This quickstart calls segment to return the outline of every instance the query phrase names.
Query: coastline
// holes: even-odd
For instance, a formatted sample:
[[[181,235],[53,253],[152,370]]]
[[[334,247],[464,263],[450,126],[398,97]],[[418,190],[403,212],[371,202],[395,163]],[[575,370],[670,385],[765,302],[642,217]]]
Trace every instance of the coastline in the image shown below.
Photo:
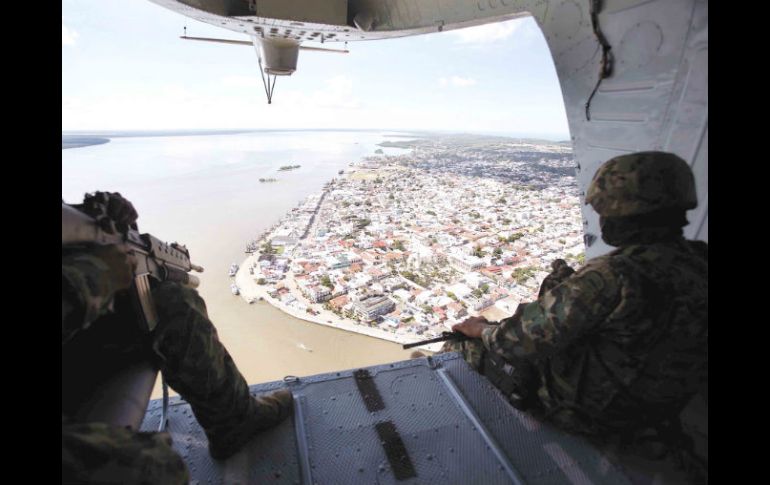
[[[325,310],[321,310],[320,316],[313,315],[291,307],[270,296],[265,286],[258,285],[248,273],[248,268],[257,263],[257,259],[252,253],[244,260],[234,278],[240,292],[240,297],[248,303],[254,303],[262,300],[279,310],[295,318],[344,331],[360,334],[403,345],[417,341],[413,337],[387,332],[377,328],[368,327],[349,322]],[[439,342],[416,347],[414,348],[434,353],[439,351],[444,344]]]
[[[105,144],[111,141],[109,138],[104,137],[88,136],[66,135],[62,134],[62,150],[67,149],[84,147]]]

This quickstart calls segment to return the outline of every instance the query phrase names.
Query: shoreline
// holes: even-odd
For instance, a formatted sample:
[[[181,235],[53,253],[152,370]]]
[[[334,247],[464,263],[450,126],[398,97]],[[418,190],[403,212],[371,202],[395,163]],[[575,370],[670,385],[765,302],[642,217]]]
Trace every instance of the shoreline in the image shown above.
[[[111,142],[110,138],[105,137],[91,136],[62,135],[62,150],[92,146],[104,144]]]
[[[291,307],[271,297],[268,293],[265,286],[258,285],[248,273],[247,268],[256,263],[257,259],[252,253],[244,260],[236,274],[234,280],[240,292],[239,297],[249,304],[260,301],[264,301],[279,310],[295,318],[309,322],[341,330],[384,340],[401,345],[416,342],[414,338],[395,334],[375,328],[360,325],[346,321],[327,311],[321,310],[327,315],[322,317],[310,314]],[[413,348],[434,353],[439,351],[443,345],[442,341],[436,343],[423,345]]]

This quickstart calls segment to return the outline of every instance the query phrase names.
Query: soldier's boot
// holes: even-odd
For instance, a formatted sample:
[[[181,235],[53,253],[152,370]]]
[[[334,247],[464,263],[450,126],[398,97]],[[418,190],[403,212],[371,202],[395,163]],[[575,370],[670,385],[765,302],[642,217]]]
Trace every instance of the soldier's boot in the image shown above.
[[[169,385],[189,403],[198,422],[204,429],[210,441],[210,452],[214,458],[225,458],[233,454],[259,431],[276,425],[288,416],[292,407],[291,393],[285,389],[260,398],[254,398],[250,393],[248,385],[219,339],[215,328],[208,319],[205,304],[195,291],[165,281],[153,293],[159,316],[159,322],[153,338],[153,347],[160,360],[160,367]]]
[[[282,389],[269,394],[251,398],[250,408],[248,412],[248,417],[234,426],[217,426],[205,429],[209,442],[209,452],[213,459],[222,460],[230,457],[238,451],[258,433],[271,428],[279,424],[291,414],[293,398],[291,392],[287,389]]]

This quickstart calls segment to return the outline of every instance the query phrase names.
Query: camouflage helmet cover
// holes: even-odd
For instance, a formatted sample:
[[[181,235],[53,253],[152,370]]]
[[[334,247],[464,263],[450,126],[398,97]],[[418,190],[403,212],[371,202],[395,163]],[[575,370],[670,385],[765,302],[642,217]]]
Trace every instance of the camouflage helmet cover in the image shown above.
[[[609,160],[598,169],[588,189],[585,201],[593,207],[596,212],[605,217],[618,217],[642,214],[669,208],[694,209],[697,205],[694,176],[688,164],[678,156],[667,152],[648,151],[619,156]]]

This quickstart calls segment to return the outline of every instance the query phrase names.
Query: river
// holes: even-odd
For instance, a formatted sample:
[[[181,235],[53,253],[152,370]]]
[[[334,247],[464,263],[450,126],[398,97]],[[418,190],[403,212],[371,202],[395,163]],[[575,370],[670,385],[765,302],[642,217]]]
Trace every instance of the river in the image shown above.
[[[207,305],[209,316],[217,329],[221,340],[250,384],[280,379],[288,375],[304,376],[406,359],[411,354],[394,343],[310,323],[291,317],[263,302],[250,305],[230,292],[228,270],[231,263],[243,261],[245,244],[274,223],[307,196],[317,191],[351,163],[373,154],[377,144],[395,132],[347,131],[276,131],[230,134],[136,137],[116,137],[106,144],[62,150],[62,198],[69,203],[80,202],[85,192],[97,190],[119,192],[133,203],[139,213],[138,228],[165,240],[183,242],[190,251],[193,262],[204,267],[199,290]],[[281,165],[302,165],[298,170],[277,171]],[[277,183],[259,183],[258,178],[277,178]],[[400,149],[384,148],[386,154],[404,153]],[[152,398],[160,397],[160,386],[157,382]]]

